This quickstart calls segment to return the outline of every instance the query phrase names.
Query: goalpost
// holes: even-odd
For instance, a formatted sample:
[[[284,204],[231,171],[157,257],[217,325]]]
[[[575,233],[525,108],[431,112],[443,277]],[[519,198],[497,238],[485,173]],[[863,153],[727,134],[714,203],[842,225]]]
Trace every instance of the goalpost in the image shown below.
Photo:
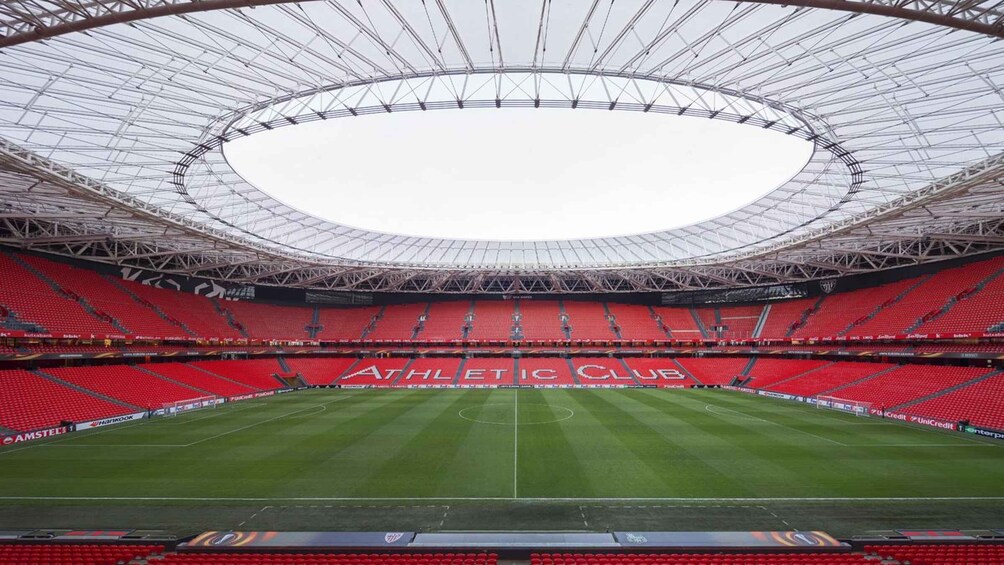
[[[853,400],[830,396],[818,396],[815,400],[816,407],[820,409],[828,409],[847,412],[850,412],[860,417],[870,417],[872,403],[863,401]]]
[[[222,399],[217,396],[204,396],[183,400],[164,403],[162,409],[163,416],[175,416],[181,413],[204,408],[213,408],[222,403]]]

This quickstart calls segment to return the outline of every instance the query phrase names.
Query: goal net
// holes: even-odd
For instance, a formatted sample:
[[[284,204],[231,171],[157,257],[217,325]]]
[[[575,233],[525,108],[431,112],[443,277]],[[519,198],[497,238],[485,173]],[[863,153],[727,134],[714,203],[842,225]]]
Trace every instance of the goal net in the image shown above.
[[[858,416],[865,417],[870,417],[870,411],[872,404],[868,402],[846,399],[830,396],[818,396],[815,403],[817,408],[822,409],[828,409],[852,413]]]
[[[162,413],[166,416],[174,416],[188,411],[206,408],[213,408],[222,403],[222,398],[215,396],[204,396],[184,400],[165,403],[162,406]]]

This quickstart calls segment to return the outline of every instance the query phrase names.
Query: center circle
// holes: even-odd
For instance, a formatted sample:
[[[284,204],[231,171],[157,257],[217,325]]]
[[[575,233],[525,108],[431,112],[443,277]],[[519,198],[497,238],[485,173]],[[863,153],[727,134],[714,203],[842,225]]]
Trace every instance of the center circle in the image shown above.
[[[517,405],[513,403],[491,403],[461,409],[458,413],[458,417],[472,422],[495,425],[534,425],[555,423],[567,420],[574,416],[574,411],[563,406],[540,403],[518,403],[518,419],[516,414]]]

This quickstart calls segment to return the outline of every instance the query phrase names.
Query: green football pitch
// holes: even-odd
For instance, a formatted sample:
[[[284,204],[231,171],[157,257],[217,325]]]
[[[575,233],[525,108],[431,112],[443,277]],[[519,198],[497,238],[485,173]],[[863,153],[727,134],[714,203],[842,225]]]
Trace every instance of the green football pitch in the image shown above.
[[[0,528],[141,528],[184,534],[210,529],[351,530],[752,530],[823,529],[840,536],[893,528],[1004,528],[1004,443],[720,390],[594,389],[358,390],[311,390],[78,433],[0,450]]]

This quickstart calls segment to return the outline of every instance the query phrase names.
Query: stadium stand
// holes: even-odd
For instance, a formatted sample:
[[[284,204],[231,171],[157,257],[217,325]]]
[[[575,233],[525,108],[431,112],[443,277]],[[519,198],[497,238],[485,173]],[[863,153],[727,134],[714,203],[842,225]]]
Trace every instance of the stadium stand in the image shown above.
[[[947,367],[924,365],[903,365],[898,368],[857,383],[830,391],[828,395],[846,399],[871,402],[873,407],[889,409],[969,381],[990,372],[986,369],[963,367]]]
[[[0,427],[18,431],[26,431],[54,427],[64,420],[77,422],[99,419],[134,412],[135,410],[91,395],[60,384],[24,370],[0,370],[0,404],[3,408],[0,412]]]
[[[402,305],[388,306],[383,313],[372,330],[366,335],[366,339],[379,341],[384,340],[390,341],[399,340],[411,340],[419,325],[419,317],[427,311],[427,303],[403,304]]]
[[[621,554],[573,553],[549,554],[531,554],[530,565],[776,565],[848,565],[870,563],[863,555],[847,553],[837,554],[798,552],[781,554],[759,553],[738,553],[722,554],[700,553]]]
[[[655,319],[651,310],[646,306],[624,304],[608,303],[607,308],[614,317],[615,324],[619,328],[621,339],[634,340],[663,340],[667,339],[666,333]]]
[[[744,339],[753,337],[755,327],[763,311],[764,305],[756,305],[754,306],[742,306],[722,307],[718,308],[719,323],[723,329],[719,333],[722,339]]]
[[[518,375],[517,384],[530,384],[540,386],[568,386],[580,383],[572,372],[571,362],[567,359],[561,358],[526,358],[518,360]]]
[[[1004,323],[1004,277],[998,275],[987,283],[982,288],[963,292],[950,299],[951,304],[943,314],[934,316],[917,329],[917,333],[951,332],[958,328],[968,328],[974,331],[985,332],[990,331],[994,327]]]
[[[884,363],[839,362],[827,365],[819,369],[784,382],[778,382],[773,384],[760,386],[756,383],[752,383],[754,388],[763,388],[777,392],[808,397],[824,394],[833,389],[845,386],[855,381],[896,367],[896,365]]]
[[[818,300],[814,298],[779,301],[769,304],[769,311],[760,335],[764,338],[779,338],[788,337],[794,331]]]
[[[694,318],[691,310],[684,308],[654,306],[653,309],[658,317],[662,320],[663,325],[673,339],[700,339],[704,337]]]
[[[755,388],[769,388],[772,384],[787,380],[823,368],[831,362],[815,360],[792,360],[765,358],[759,358],[753,365],[748,374],[751,378],[746,385]]]
[[[454,381],[461,364],[461,358],[419,358],[412,361],[395,385],[403,387],[412,386],[448,386]]]
[[[514,302],[510,301],[497,302],[489,301],[476,301],[473,310],[474,315],[471,324],[471,328],[467,339],[484,341],[495,340],[502,340],[507,341],[511,339],[513,334],[513,328]]]
[[[571,360],[576,372],[576,378],[582,386],[614,386],[637,385],[641,383],[634,378],[633,373],[618,359],[606,357],[593,358],[587,357],[576,357]]]
[[[997,273],[1004,264],[1004,258],[998,258],[970,264],[964,266],[937,272],[913,288],[900,300],[885,307],[872,318],[855,327],[848,335],[904,334],[913,332],[930,317],[939,315],[944,307],[950,306],[949,301],[964,293],[972,292],[982,282]],[[962,321],[964,325],[954,329],[963,330],[975,329],[974,323],[968,319]],[[979,292],[973,298],[979,300]]]
[[[523,338],[529,340],[554,340],[558,341],[567,339],[562,323],[560,306],[557,301],[520,300],[518,306],[520,314],[520,326]]]
[[[109,365],[105,366],[47,369],[45,373],[64,381],[142,409],[159,409],[165,403],[205,396],[207,392],[180,385],[154,376],[141,370],[126,365]]]
[[[163,552],[165,548],[161,545],[135,544],[64,544],[16,543],[14,544],[0,544],[0,565],[36,565],[40,564],[57,565],[113,565],[132,562]]]
[[[314,309],[309,307],[285,305],[283,306],[257,303],[245,301],[226,301],[222,306],[224,311],[229,313],[250,338],[257,339],[281,339],[302,340],[310,337],[308,328],[314,315]]]
[[[64,291],[59,291],[47,284],[10,256],[0,252],[0,302],[4,310],[4,327],[17,330],[58,332],[65,333],[122,333],[119,329],[87,312],[75,297]]]
[[[466,324],[466,317],[470,311],[472,303],[468,301],[451,301],[447,302],[437,302],[430,304],[426,320],[422,324],[423,328],[418,335],[418,339],[428,341],[450,341],[463,339],[464,333],[464,328]]]
[[[221,376],[230,380],[236,381],[259,390],[272,390],[282,388],[282,383],[273,376],[280,373],[282,369],[275,359],[254,359],[252,360],[234,360],[204,361],[194,362],[189,364],[217,376]]]
[[[234,396],[257,392],[258,389],[217,376],[212,375],[204,371],[183,363],[158,363],[154,364],[142,365],[145,370],[161,375],[170,379],[201,390],[209,394],[220,396]]]
[[[332,340],[355,340],[362,339],[365,333],[373,326],[381,311],[380,307],[358,307],[349,309],[329,308],[319,309],[317,338]]]
[[[377,359],[363,359],[349,367],[336,379],[331,383],[343,386],[372,386],[387,387],[391,386],[401,377],[404,370],[412,360],[405,358],[379,358]]]
[[[905,545],[868,545],[864,548],[867,553],[885,560],[894,560],[904,564],[908,563],[912,565],[999,565],[1004,564],[1004,545],[998,544],[907,544]]]
[[[931,417],[949,421],[969,420],[975,425],[1004,430],[1004,376],[998,375],[905,408],[902,412],[915,415]]]
[[[515,383],[514,368],[514,361],[510,358],[471,358],[465,360],[459,372],[458,385],[463,387],[494,386],[501,384],[511,384]]]
[[[593,302],[569,301],[562,301],[564,311],[568,316],[568,323],[571,328],[571,338],[577,340],[589,340],[606,341],[618,339],[607,316],[607,312],[603,303]]]
[[[162,337],[175,337],[189,335],[179,326],[171,323],[153,310],[138,302],[123,289],[96,272],[79,268],[29,255],[24,255],[21,259],[64,289],[70,291],[84,300],[94,309],[97,316],[108,315],[129,334]]]
[[[636,380],[646,385],[655,384],[662,387],[673,387],[690,386],[698,383],[686,373],[672,358],[629,358],[624,360],[631,370]]]
[[[853,327],[855,332],[859,331],[858,325],[864,322],[876,311],[893,303],[901,295],[918,283],[917,279],[910,279],[875,287],[824,296],[818,306],[792,334],[796,337],[819,336],[833,336],[842,335]]]
[[[312,358],[286,357],[285,361],[293,372],[300,374],[309,385],[328,385],[359,360],[352,358]]]
[[[722,385],[729,384],[735,376],[739,376],[750,361],[744,358],[681,358],[676,360],[683,368],[687,372],[703,384],[710,385],[717,384]]]
[[[244,337],[239,330],[231,326],[216,303],[208,298],[190,293],[158,288],[130,281],[120,281],[121,285],[128,291],[164,314],[170,320],[180,325],[192,335],[208,338],[225,338],[238,339]]]

